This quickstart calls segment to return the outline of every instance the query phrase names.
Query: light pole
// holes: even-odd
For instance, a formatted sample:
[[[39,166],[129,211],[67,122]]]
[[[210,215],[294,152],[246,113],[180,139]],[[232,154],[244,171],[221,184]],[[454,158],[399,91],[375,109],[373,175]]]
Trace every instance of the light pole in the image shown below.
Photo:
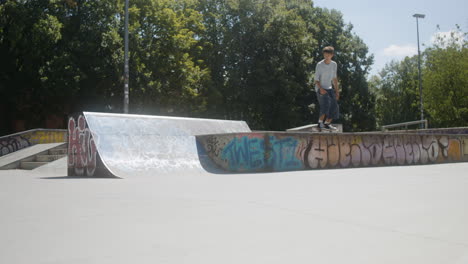
[[[128,110],[129,102],[129,71],[128,44],[128,24],[129,16],[128,12],[129,4],[129,0],[125,0],[125,19],[124,40],[124,103],[123,101],[124,106],[123,109],[125,114],[127,114],[129,109]]]
[[[419,30],[418,19],[421,18],[421,19],[426,17],[425,16],[424,14],[415,14],[412,16],[416,18],[417,30],[417,34],[418,54],[418,65],[419,85],[420,101],[421,121],[425,120],[424,119],[423,98],[422,93],[422,89],[421,70],[421,60],[419,38]],[[422,124],[421,122],[421,128],[425,127],[424,126],[423,122]]]

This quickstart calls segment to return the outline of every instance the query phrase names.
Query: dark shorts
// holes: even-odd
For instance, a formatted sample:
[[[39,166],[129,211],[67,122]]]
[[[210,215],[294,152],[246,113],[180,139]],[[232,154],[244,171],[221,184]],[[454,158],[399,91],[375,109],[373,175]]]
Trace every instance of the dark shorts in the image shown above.
[[[320,94],[320,92],[317,92],[317,96],[320,108],[320,116],[325,115],[327,119],[334,119],[334,120],[339,118],[339,107],[336,98],[335,91],[332,89],[326,89],[327,93],[323,95]]]

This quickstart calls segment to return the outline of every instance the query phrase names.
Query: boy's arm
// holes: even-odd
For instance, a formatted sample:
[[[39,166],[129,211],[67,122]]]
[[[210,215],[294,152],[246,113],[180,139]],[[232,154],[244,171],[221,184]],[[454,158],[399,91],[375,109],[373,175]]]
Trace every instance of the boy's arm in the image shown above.
[[[333,84],[335,88],[335,91],[336,99],[339,100],[340,95],[339,91],[338,82],[337,78],[333,78]]]
[[[338,84],[337,73],[337,65],[335,62],[334,73],[333,84],[335,88],[336,101],[337,100],[339,100],[340,96]]]
[[[315,83],[316,86],[319,87],[319,92],[320,94],[324,94],[327,92],[321,87],[320,82],[321,81],[316,80]]]
[[[319,89],[319,93],[323,95],[324,94],[328,92],[324,91],[326,90],[322,88],[320,84],[320,77],[319,70],[320,72],[319,65],[319,64],[316,65],[314,83]]]

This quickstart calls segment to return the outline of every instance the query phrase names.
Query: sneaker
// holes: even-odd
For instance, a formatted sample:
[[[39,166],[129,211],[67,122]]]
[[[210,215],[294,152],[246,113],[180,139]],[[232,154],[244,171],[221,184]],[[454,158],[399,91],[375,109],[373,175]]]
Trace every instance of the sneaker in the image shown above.
[[[323,122],[319,122],[317,125],[317,128],[319,132],[321,132],[325,130],[327,130],[327,129],[324,124]]]
[[[337,128],[330,124],[328,124],[324,123],[324,128],[332,130],[337,130]]]

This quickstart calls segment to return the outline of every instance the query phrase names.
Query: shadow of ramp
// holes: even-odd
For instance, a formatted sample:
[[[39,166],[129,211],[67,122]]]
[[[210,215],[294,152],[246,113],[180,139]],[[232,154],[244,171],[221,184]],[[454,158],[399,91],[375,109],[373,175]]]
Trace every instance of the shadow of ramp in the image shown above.
[[[38,179],[53,180],[71,180],[75,179],[80,180],[99,179],[121,179],[121,178],[113,176],[109,177],[104,177],[106,176],[101,177],[97,176],[92,177],[78,176],[53,176],[49,177],[41,177]]]

